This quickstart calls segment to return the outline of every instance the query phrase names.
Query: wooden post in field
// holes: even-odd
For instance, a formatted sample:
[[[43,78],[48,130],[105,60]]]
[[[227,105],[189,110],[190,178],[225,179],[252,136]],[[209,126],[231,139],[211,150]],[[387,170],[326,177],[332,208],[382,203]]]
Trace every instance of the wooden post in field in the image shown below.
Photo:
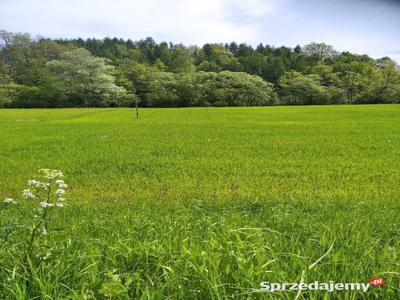
[[[136,119],[139,119],[139,112],[137,100],[135,102],[136,115]]]

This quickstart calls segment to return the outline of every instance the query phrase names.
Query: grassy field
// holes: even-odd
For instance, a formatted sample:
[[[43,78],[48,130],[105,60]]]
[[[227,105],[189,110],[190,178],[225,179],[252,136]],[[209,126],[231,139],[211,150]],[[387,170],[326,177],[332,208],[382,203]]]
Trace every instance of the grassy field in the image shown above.
[[[0,299],[133,299],[295,299],[381,299],[400,299],[400,105],[368,106],[152,109],[141,109],[141,119],[135,119],[133,109],[123,109],[0,110],[0,197],[18,199],[18,205],[0,204]],[[37,252],[41,262],[35,266],[24,261],[27,235],[24,225],[35,221],[29,214],[30,208],[22,205],[21,192],[30,178],[41,168],[61,169],[65,174],[65,181],[69,184],[66,207],[54,211],[50,233],[37,241]],[[257,291],[262,281],[277,282],[366,282],[374,276],[384,277],[387,283],[380,288],[370,287],[368,291],[340,291],[329,293],[320,291],[261,293]]]

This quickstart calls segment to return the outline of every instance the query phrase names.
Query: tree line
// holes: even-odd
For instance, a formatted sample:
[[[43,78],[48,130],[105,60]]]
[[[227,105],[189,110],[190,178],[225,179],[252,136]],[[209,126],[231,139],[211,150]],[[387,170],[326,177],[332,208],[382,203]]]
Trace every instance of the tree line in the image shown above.
[[[311,43],[302,47],[274,47],[261,44],[255,48],[246,44],[206,44],[202,47],[162,42],[157,44],[152,38],[136,41],[113,38],[97,39],[59,39],[33,38],[28,34],[12,33],[0,30],[0,107],[102,107],[133,106],[138,104],[142,107],[232,106],[297,105],[400,103],[400,67],[388,57],[374,59],[366,55],[356,55],[349,52],[337,52],[330,46],[323,43]]]

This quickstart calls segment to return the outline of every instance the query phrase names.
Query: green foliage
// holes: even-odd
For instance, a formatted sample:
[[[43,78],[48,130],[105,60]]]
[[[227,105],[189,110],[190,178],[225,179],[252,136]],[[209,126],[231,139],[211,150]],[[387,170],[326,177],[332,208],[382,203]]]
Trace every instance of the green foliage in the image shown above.
[[[303,75],[298,72],[292,71],[284,74],[279,81],[279,93],[284,104],[293,105],[308,105],[340,103],[342,99],[337,99],[339,93],[337,88],[331,89],[320,84],[321,78],[317,75]],[[331,101],[333,96],[336,101]]]
[[[367,87],[356,101],[358,103],[386,103],[399,102],[400,100],[399,96],[400,84],[400,73],[398,68],[392,60],[388,59],[385,59],[379,62],[378,69],[373,72],[372,76],[372,80],[369,81]]]
[[[199,72],[191,74],[177,74],[162,72],[153,73],[146,96],[146,104],[150,106],[165,107],[188,106],[206,106],[210,105],[221,106],[249,106],[272,105],[276,103],[276,95],[271,84],[264,81],[259,77],[245,73],[224,71],[219,73],[209,72]]]
[[[293,49],[283,46],[277,48],[261,44],[255,48],[246,44],[206,44],[202,47],[162,42],[157,44],[152,38],[136,41],[113,38],[61,40],[33,39],[28,34],[17,34],[0,31],[0,106],[19,107],[129,106],[139,104],[144,107],[156,106],[167,107],[183,106],[268,105],[277,102],[269,98],[271,83],[273,88],[281,97],[277,103],[286,104],[399,103],[399,67],[388,58],[375,60],[365,55],[355,55],[348,52],[339,53],[324,43],[311,43],[303,47],[297,46]],[[11,83],[31,88],[36,92],[23,98],[11,96],[8,87]],[[266,85],[262,84],[249,74],[263,79]],[[255,100],[254,96],[260,96],[261,100]]]
[[[13,83],[11,77],[8,73],[8,71],[5,65],[5,64],[0,62],[0,108],[1,108],[12,102],[13,98],[10,92],[10,85]]]
[[[177,92],[177,79],[173,73],[161,72],[156,72],[153,76],[148,87],[148,91],[146,95],[147,100],[146,104],[150,106],[163,107],[177,106],[179,98]]]
[[[25,85],[38,86],[42,81],[47,79],[48,75],[46,68],[46,63],[53,59],[58,59],[63,52],[74,49],[69,45],[62,45],[50,40],[42,39],[34,42],[28,34],[16,34],[4,32],[0,32],[0,44],[5,45],[0,48],[0,64],[5,71],[16,83]]]
[[[206,44],[199,52],[197,56],[197,71],[214,72],[218,72],[226,70],[229,71],[241,71],[242,67],[237,57],[233,56],[235,55],[223,46],[216,44]]]
[[[1,85],[0,86],[0,108],[2,108],[6,106],[11,103],[12,103],[13,98],[12,97],[10,94],[9,90],[9,86],[4,84],[3,84]]]
[[[324,43],[314,43],[314,42],[304,46],[302,50],[305,54],[307,56],[313,60],[318,62],[319,61],[333,60],[338,54],[333,48],[333,47]]]
[[[123,103],[129,96],[124,88],[115,85],[115,78],[111,73],[114,68],[106,64],[105,59],[92,56],[89,51],[82,49],[77,49],[72,51],[63,53],[59,60],[50,61],[47,65],[54,80],[49,84],[56,95],[67,102],[72,101],[77,106],[118,106],[121,100]]]
[[[199,93],[202,94],[201,99],[205,99],[209,105],[224,106],[249,106],[272,105],[276,103],[276,95],[271,84],[262,80],[260,77],[244,73],[224,71],[219,73],[205,72],[200,72],[196,75],[195,79],[199,87]]]
[[[194,63],[193,65],[192,59],[189,55],[188,51],[183,47],[179,47],[172,53],[170,61],[168,65],[168,71],[176,73],[187,73],[194,72],[195,68]]]
[[[40,90],[36,87],[19,84],[12,83],[10,84],[0,86],[0,106],[7,107],[19,107],[23,108],[44,107],[48,107],[47,103],[43,102],[38,96]]]

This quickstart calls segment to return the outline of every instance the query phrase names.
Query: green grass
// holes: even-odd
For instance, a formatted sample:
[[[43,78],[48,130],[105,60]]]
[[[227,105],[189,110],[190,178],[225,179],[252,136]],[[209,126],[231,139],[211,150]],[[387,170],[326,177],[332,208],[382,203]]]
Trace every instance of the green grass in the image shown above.
[[[400,299],[400,105],[371,105],[363,106],[155,109],[141,109],[141,119],[136,120],[132,109],[0,110],[0,197],[19,198],[27,180],[41,168],[61,169],[66,174],[68,206],[55,213],[52,227],[59,229],[40,241],[40,249],[47,258],[40,266],[29,268],[24,261],[23,242],[28,234],[22,229],[16,230],[13,224],[30,224],[30,220],[21,206],[0,205],[0,299],[85,299],[167,299],[294,299],[297,292],[262,293],[248,293],[259,286],[261,281],[278,282],[299,282],[303,271],[305,282],[366,282],[373,276],[385,277],[387,284],[380,288],[371,287],[367,292],[303,292],[298,299]],[[313,268],[308,271],[309,266],[326,253],[333,243],[333,249]]]

